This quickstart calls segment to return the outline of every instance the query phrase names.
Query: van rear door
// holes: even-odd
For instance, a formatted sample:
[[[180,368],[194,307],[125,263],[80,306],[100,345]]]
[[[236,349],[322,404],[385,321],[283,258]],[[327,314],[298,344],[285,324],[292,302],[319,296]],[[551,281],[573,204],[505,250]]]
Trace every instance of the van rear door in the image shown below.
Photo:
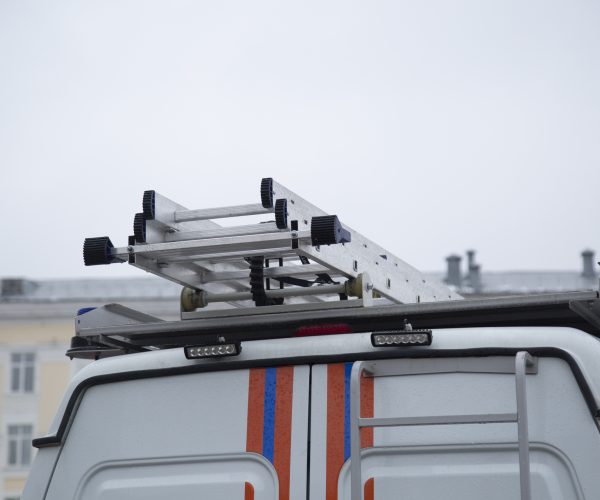
[[[306,500],[309,370],[308,366],[295,366],[198,373],[148,378],[141,376],[121,381],[94,385],[83,393],[66,437],[46,496],[47,500],[156,500],[160,499],[195,500],[201,498]]]
[[[386,376],[362,377],[360,406],[362,418],[409,418],[415,422],[422,417],[434,417],[447,425],[414,425],[365,428],[361,430],[361,487],[364,500],[377,500],[401,498],[406,500],[475,499],[500,500],[521,499],[517,422],[450,424],[458,416],[514,415],[517,411],[516,394],[515,355],[459,358],[396,359],[376,361]],[[539,356],[526,376],[526,382],[532,498],[540,500],[597,499],[600,483],[596,464],[600,463],[600,433],[568,363],[561,359]],[[353,362],[313,366],[311,406],[310,500],[350,499],[351,472],[350,468],[352,423],[350,407],[351,383]]]

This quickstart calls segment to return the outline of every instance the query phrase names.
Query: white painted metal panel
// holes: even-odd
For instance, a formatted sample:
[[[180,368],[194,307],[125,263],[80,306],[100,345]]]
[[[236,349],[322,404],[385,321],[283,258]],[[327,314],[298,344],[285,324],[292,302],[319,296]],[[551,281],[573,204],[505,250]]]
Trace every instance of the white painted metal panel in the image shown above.
[[[426,500],[432,499],[463,500],[472,500],[484,498],[488,500],[507,500],[520,498],[519,483],[519,471],[516,446],[489,444],[465,445],[370,448],[363,453],[363,468],[367,470],[369,478],[374,478],[371,498],[379,499]],[[532,468],[531,473],[533,498],[548,500],[580,500],[584,497],[569,459],[553,447],[535,444],[531,449]],[[339,487],[339,498],[350,498],[350,466],[348,461],[340,474]]]
[[[251,487],[253,500],[276,499],[278,483],[275,472],[270,463],[263,458],[252,454],[237,454],[194,457],[167,460],[163,459],[151,459],[135,461],[113,461],[101,463],[82,478],[74,498],[78,500],[162,500],[169,498],[180,500],[196,500],[200,498],[244,498],[246,489]]]

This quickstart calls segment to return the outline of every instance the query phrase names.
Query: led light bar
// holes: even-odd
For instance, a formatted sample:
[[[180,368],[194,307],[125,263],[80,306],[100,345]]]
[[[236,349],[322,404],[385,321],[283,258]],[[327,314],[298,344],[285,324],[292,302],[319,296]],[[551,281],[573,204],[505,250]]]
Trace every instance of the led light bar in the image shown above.
[[[371,336],[371,342],[374,347],[388,347],[421,346],[431,345],[432,341],[432,334],[431,330],[414,330],[410,331],[389,331],[373,333]]]
[[[216,357],[236,356],[240,354],[241,350],[241,343],[220,343],[220,344],[197,346],[187,346],[184,348],[184,352],[187,359],[196,359]]]

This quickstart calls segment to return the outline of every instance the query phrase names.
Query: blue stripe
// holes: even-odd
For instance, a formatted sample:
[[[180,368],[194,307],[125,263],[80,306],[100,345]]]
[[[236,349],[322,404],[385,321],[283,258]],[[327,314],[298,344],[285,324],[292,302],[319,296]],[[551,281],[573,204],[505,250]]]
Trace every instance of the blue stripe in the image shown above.
[[[344,460],[348,460],[350,457],[350,378],[353,362],[345,363],[345,384],[344,407]]]
[[[264,414],[263,443],[263,456],[273,463],[274,451],[275,412],[276,390],[276,384],[277,368],[266,368],[265,385]]]

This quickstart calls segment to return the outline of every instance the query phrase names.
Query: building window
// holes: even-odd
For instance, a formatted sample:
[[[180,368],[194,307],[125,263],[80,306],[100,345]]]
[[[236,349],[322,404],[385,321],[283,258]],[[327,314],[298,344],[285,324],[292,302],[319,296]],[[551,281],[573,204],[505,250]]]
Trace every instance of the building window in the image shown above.
[[[31,393],[34,389],[34,380],[35,358],[34,353],[29,352],[25,353],[11,353],[11,392]]]
[[[31,464],[32,454],[32,442],[33,429],[32,425],[8,425],[8,458],[7,462],[9,466],[28,466]]]

